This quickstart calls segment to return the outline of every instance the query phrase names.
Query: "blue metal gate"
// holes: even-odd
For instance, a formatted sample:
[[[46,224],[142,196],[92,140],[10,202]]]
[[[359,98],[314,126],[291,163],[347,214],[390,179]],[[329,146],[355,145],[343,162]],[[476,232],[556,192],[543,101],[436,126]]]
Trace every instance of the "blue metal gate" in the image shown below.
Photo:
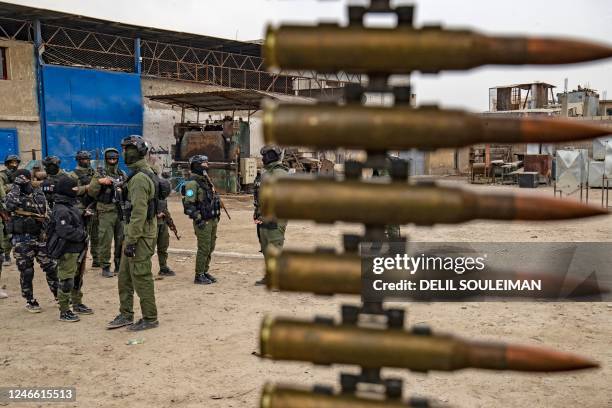
[[[16,129],[12,129],[0,128],[0,163],[3,163],[6,156],[10,154],[14,154],[19,155],[18,134]]]
[[[63,169],[73,169],[76,165],[74,157],[77,150],[87,150],[91,152],[94,159],[101,156],[104,149],[111,147],[120,148],[120,139],[131,134],[142,134],[143,112],[140,75],[69,67],[51,66],[43,66],[43,76],[46,135],[43,147],[44,155],[55,155],[60,157]]]

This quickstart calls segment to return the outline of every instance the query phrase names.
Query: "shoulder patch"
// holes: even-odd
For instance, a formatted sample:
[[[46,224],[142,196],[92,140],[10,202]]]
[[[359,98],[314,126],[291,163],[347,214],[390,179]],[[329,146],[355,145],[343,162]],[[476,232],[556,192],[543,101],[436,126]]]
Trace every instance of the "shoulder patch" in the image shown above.
[[[186,190],[185,195],[188,197],[193,197],[195,193],[193,189],[192,190],[191,188]]]

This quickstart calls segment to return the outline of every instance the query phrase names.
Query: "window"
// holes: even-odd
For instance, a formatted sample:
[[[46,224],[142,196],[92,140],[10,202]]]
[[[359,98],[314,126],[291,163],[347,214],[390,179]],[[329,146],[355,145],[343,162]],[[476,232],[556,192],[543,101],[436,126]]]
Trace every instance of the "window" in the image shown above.
[[[7,74],[6,53],[6,48],[1,48],[0,46],[0,80],[4,80],[8,79]]]

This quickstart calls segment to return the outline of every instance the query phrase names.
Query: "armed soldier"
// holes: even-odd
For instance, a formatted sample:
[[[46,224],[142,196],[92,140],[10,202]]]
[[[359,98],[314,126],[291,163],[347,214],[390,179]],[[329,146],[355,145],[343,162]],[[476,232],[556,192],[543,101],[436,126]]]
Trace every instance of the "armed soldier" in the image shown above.
[[[78,180],[78,185],[79,189],[78,194],[80,201],[78,205],[81,210],[85,210],[89,206],[93,205],[94,201],[87,193],[89,185],[96,171],[91,166],[91,154],[87,151],[82,150],[77,152],[75,159],[77,162],[77,167],[69,174]],[[90,250],[92,257],[92,268],[100,267],[98,247],[98,217],[95,213],[91,218],[88,224],[88,234],[90,241]]]
[[[125,235],[118,279],[118,284],[120,303],[120,314],[108,324],[107,329],[113,329],[129,325],[128,330],[135,331],[153,328],[158,326],[153,277],[151,270],[151,258],[154,252],[157,231],[156,218],[159,187],[156,182],[157,178],[146,161],[145,157],[150,148],[141,136],[132,135],[125,138],[121,142],[124,160],[131,172],[123,190],[123,199],[122,208],[125,221]],[[134,290],[138,294],[143,318],[133,325],[133,298]],[[101,179],[99,184],[109,184],[110,180]]]
[[[24,169],[20,169],[15,172],[14,182],[11,191],[6,195],[5,205],[11,216],[9,223],[9,231],[13,236],[12,240],[15,248],[15,255],[17,266],[19,270],[22,295],[26,300],[26,309],[31,312],[36,313],[41,311],[40,305],[34,297],[33,290],[34,260],[35,258],[45,273],[48,285],[55,298],[57,298],[58,282],[56,264],[48,255],[46,247],[45,226],[48,216],[48,208],[45,197],[41,190],[32,188],[30,171]]]
[[[98,223],[98,254],[100,263],[102,267],[102,276],[110,278],[118,274],[122,251],[124,225],[122,221],[120,212],[121,191],[123,184],[127,178],[126,174],[118,168],[119,152],[115,147],[104,150],[104,168],[99,168],[91,181],[88,191],[88,195],[97,201],[96,208]],[[114,272],[110,271],[111,249],[114,240]],[[104,185],[98,181],[103,178],[112,183]]]
[[[5,192],[4,188],[3,183],[0,182],[0,249],[2,249],[2,242],[4,239],[5,232],[4,231],[5,227],[4,226],[4,222],[9,220],[4,207]],[[4,299],[8,297],[8,294],[3,290],[0,285],[0,299]],[[2,266],[3,262],[0,262],[0,279],[2,272]],[[1,250],[0,253],[4,253]]]
[[[42,181],[41,187],[50,208],[53,208],[54,198],[54,190],[60,177],[65,176],[69,176],[67,172],[60,168],[61,162],[60,158],[56,156],[47,156],[42,162],[46,174],[46,178]]]
[[[170,242],[169,227],[171,224],[177,237],[176,227],[168,208],[167,199],[159,200],[159,205],[157,213],[157,225],[158,229],[156,247],[158,258],[160,276],[176,276],[175,272],[170,269],[167,264],[169,243]],[[163,176],[159,179],[160,183],[160,189],[165,191],[161,194],[168,197],[172,189],[171,182],[167,179],[169,175],[164,173],[154,167],[153,168],[156,174],[160,174]]]
[[[267,260],[267,249],[269,245],[282,249],[284,242],[284,237],[287,224],[287,220],[265,220],[262,216],[260,211],[261,207],[259,192],[259,188],[262,181],[269,177],[287,175],[288,169],[282,164],[281,151],[277,146],[271,145],[267,145],[262,147],[260,151],[264,167],[262,172],[255,181],[254,200],[254,221],[257,225],[258,229],[258,235],[261,251]],[[266,278],[256,281],[256,285],[266,285]]]
[[[59,281],[58,298],[60,313],[59,320],[66,322],[75,322],[81,319],[73,313],[82,314],[93,314],[93,310],[82,303],[83,294],[81,290],[83,282],[83,273],[85,269],[81,263],[85,262],[85,254],[87,250],[87,236],[84,218],[85,214],[77,207],[77,182],[73,177],[63,176],[57,182],[55,196],[55,204],[51,216],[51,226],[49,230],[49,247],[50,255],[57,256],[58,260],[58,277]],[[50,243],[55,241],[61,243],[53,247]],[[72,303],[72,310],[69,308]]]
[[[11,186],[14,180],[15,172],[18,168],[21,162],[19,156],[15,155],[7,155],[4,162],[5,168],[0,173],[0,184],[3,184],[4,193],[8,193],[11,189]],[[4,222],[0,222],[0,227],[4,228],[0,236],[0,246],[3,251],[0,252],[3,256],[2,263],[7,266],[11,264],[11,258],[10,253],[12,248],[10,235],[7,230]]]
[[[195,275],[194,284],[210,284],[216,282],[216,278],[208,272],[212,254],[215,248],[217,227],[220,216],[221,205],[219,197],[215,190],[214,186],[207,173],[208,159],[206,155],[197,155],[190,158],[189,163],[192,176],[182,189],[184,213],[192,219],[198,246],[196,258]]]

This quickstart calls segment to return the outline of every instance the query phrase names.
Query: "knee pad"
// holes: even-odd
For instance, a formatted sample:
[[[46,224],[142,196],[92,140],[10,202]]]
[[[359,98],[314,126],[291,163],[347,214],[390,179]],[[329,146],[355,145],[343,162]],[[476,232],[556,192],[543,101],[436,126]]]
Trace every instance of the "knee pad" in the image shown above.
[[[66,293],[71,292],[74,287],[74,279],[72,278],[68,279],[65,279],[60,281],[60,283],[59,287],[61,291]]]

